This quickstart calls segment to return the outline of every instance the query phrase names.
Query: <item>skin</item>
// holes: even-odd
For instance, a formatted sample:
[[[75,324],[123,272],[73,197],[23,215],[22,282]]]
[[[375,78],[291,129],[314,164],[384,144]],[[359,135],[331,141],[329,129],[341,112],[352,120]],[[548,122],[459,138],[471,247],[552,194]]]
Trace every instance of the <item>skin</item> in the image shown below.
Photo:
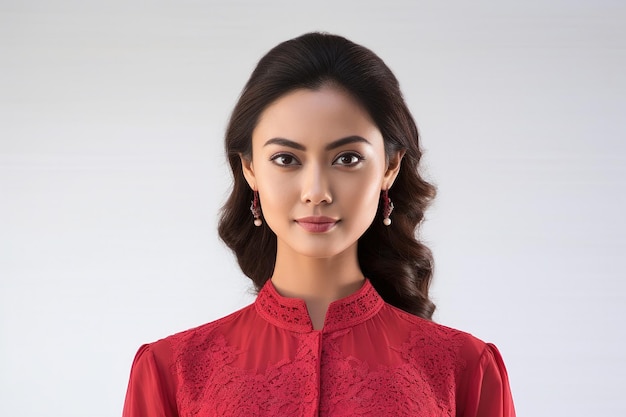
[[[365,109],[347,92],[332,86],[324,86],[317,90],[299,89],[282,96],[265,109],[252,135],[252,159],[241,156],[244,176],[251,188],[258,191],[264,219],[277,237],[277,256],[272,283],[283,296],[302,298],[306,303],[314,328],[321,330],[329,304],[354,292],[362,286],[364,278],[357,259],[357,242],[375,218],[381,191],[391,187],[399,171],[402,154],[385,155],[383,136]]]

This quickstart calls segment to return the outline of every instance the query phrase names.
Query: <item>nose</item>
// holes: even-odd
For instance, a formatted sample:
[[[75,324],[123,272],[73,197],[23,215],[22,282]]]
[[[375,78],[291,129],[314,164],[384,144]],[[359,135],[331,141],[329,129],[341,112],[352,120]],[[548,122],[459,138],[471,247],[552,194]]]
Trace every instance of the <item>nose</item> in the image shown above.
[[[323,203],[328,204],[332,203],[332,198],[328,176],[321,167],[311,165],[303,172],[303,178],[301,200],[303,203],[308,204],[318,205]]]

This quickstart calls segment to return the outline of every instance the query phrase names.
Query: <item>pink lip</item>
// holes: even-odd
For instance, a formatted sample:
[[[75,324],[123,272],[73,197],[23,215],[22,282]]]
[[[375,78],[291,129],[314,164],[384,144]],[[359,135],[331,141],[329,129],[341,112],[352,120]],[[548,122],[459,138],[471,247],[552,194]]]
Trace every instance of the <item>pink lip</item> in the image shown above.
[[[296,222],[304,229],[309,232],[314,233],[323,233],[333,228],[337,224],[338,220],[329,217],[321,216],[311,216],[297,219],[296,218]]]

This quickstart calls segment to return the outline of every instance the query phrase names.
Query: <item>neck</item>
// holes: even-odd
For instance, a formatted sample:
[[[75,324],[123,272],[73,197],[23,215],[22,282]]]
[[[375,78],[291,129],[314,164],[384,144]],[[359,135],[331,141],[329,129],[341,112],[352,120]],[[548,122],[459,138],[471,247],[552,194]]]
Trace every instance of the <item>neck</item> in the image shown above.
[[[277,291],[283,296],[303,299],[307,306],[314,329],[321,329],[330,303],[345,297],[357,291],[363,284],[365,278],[359,266],[355,245],[342,253],[330,258],[313,258],[296,254],[287,250],[282,250],[279,242],[277,249],[276,262],[272,282]]]

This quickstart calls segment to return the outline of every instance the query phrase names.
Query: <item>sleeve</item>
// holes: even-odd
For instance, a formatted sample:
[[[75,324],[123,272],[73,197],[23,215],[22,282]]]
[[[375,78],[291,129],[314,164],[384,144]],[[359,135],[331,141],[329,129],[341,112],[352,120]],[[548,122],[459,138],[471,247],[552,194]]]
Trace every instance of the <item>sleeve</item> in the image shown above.
[[[167,379],[172,377],[167,373],[162,372],[158,365],[153,351],[150,345],[142,345],[138,351],[133,362],[123,410],[123,417],[178,417],[175,405],[175,400],[168,394],[171,383]]]
[[[515,411],[507,373],[503,360],[497,348],[492,344],[487,344],[470,379],[469,383],[465,408],[465,417],[515,417]]]

